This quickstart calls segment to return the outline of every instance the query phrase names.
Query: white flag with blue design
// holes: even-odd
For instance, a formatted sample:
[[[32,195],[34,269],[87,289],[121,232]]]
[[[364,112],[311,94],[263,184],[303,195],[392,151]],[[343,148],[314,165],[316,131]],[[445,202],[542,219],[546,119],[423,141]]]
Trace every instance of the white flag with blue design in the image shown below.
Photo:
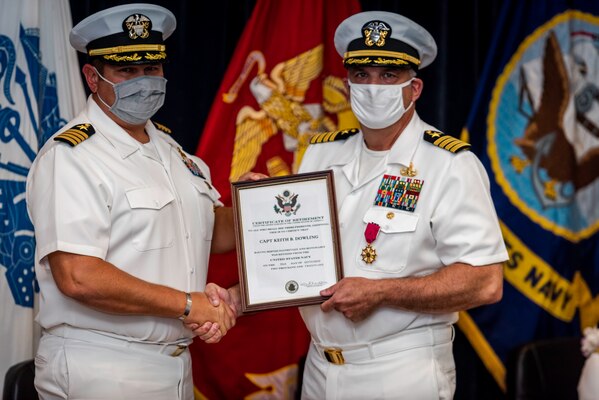
[[[36,346],[38,328],[34,322],[35,295],[38,291],[34,274],[34,256],[35,242],[32,224],[27,215],[25,200],[25,181],[30,166],[38,150],[46,140],[77,113],[85,104],[85,95],[75,50],[70,47],[68,37],[72,24],[69,0],[0,0],[0,272],[0,339],[0,388],[2,387],[6,370],[13,364],[33,357]]]

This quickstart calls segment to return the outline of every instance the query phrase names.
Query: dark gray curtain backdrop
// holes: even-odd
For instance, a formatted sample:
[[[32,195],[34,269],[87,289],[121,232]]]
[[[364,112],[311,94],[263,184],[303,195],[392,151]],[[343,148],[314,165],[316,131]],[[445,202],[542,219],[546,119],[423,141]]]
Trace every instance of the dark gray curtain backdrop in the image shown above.
[[[171,128],[175,139],[189,152],[194,153],[215,95],[246,21],[250,17],[256,0],[220,0],[216,1],[182,0],[149,0],[145,2],[161,5],[171,10],[177,18],[177,29],[167,41],[170,63],[165,66],[168,82],[166,104],[153,119]],[[501,0],[463,0],[459,1],[437,0],[404,1],[396,0],[361,0],[362,10],[381,10],[401,13],[424,26],[436,40],[439,50],[435,63],[418,73],[425,83],[423,96],[418,102],[417,109],[422,118],[445,132],[458,137],[466,121],[482,71],[489,45],[501,7]],[[456,399],[500,399],[504,397],[462,334],[456,328],[456,339],[454,345],[458,377]],[[90,14],[108,7],[133,2],[120,0],[70,0],[74,25]]]

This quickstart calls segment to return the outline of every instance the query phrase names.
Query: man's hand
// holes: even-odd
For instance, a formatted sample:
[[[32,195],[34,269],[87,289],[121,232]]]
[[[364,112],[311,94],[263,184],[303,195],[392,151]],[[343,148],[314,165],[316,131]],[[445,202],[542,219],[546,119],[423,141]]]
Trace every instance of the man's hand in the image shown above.
[[[238,180],[241,181],[255,181],[266,178],[270,177],[266,175],[261,173],[251,172],[252,171],[244,173],[240,176]]]
[[[224,306],[229,308],[235,317],[241,314],[241,310],[239,286],[237,285],[227,290],[213,283],[208,283],[204,292],[210,302],[215,308]],[[219,322],[209,321],[202,324],[191,322],[185,324],[188,329],[192,330],[194,334],[206,343],[217,343],[223,338],[226,332],[221,332]]]
[[[201,326],[196,323],[185,323],[186,328],[192,331],[198,337],[207,344],[218,343],[224,336],[221,332],[219,328],[219,324],[211,322],[206,322]]]
[[[219,305],[215,306],[211,303],[205,293],[199,292],[195,292],[191,294],[192,296],[192,306],[190,314],[185,320],[187,326],[194,324],[201,327],[207,327],[206,323],[218,324],[218,329],[223,337],[231,327],[235,326],[236,319],[236,314],[225,302],[221,302]],[[201,334],[208,338],[207,334],[215,327],[211,326],[209,327],[208,332],[204,332]]]
[[[356,278],[344,278],[332,286],[319,292],[321,296],[332,296],[321,304],[321,308],[325,313],[334,310],[340,312],[347,318],[354,322],[361,321],[370,315],[380,304],[382,299],[376,290],[376,280],[354,277]]]
[[[241,316],[241,298],[239,286],[238,284],[229,288],[230,289],[225,289],[213,283],[207,283],[205,290],[206,295],[210,300],[210,301],[214,306],[218,306],[221,302],[225,302],[234,311],[236,316]]]

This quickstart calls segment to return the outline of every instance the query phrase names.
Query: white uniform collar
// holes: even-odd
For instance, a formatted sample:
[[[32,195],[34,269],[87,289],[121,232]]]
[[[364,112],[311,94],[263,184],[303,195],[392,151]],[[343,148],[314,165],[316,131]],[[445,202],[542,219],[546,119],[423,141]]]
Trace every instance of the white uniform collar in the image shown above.
[[[170,135],[163,132],[156,128],[152,122],[148,121],[146,125],[145,129],[151,140],[155,145],[159,155],[161,159],[165,165],[169,165],[168,161],[171,155],[171,148],[180,149],[180,146]]]
[[[400,164],[406,167],[408,167],[413,159],[414,155],[419,143],[422,139],[422,133],[424,130],[421,126],[422,122],[417,113],[415,112],[408,124],[392,146],[388,156],[388,164]]]
[[[400,164],[407,167],[412,160],[419,142],[422,140],[422,134],[425,129],[421,120],[415,111],[408,124],[392,146],[389,152],[388,159],[388,164]],[[340,156],[330,165],[347,165],[356,159],[360,153],[363,139],[363,135],[355,135],[355,140],[349,139],[344,142],[342,146],[337,152]]]

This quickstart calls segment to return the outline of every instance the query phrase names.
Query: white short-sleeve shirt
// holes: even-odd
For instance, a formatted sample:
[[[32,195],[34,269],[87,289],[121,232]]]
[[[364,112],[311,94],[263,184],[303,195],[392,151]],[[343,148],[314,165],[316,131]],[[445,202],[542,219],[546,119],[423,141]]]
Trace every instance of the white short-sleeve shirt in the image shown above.
[[[41,291],[38,321],[45,328],[66,324],[85,329],[93,329],[138,340],[172,342],[191,336],[177,319],[107,314],[87,307],[63,295],[57,288],[50,271],[46,256],[57,250],[101,258],[132,275],[146,281],[188,291],[204,290],[214,219],[214,206],[220,206],[219,194],[210,183],[209,169],[199,158],[186,154],[172,138],[148,122],[145,128],[155,149],[143,145],[132,138],[103,112],[90,97],[83,112],[65,126],[65,130],[79,124],[91,123],[96,133],[74,147],[50,138],[39,152],[28,174],[26,195],[28,211],[34,226],[36,245],[35,268]]]
[[[347,278],[357,276],[373,279],[428,275],[456,261],[478,266],[501,262],[508,258],[490,193],[488,177],[481,163],[473,153],[466,151],[454,154],[423,140],[425,130],[437,130],[415,115],[389,151],[385,163],[380,163],[378,169],[359,174],[363,137],[360,132],[346,140],[310,145],[302,161],[300,172],[306,172],[331,169],[334,173],[344,273]],[[438,314],[422,314],[385,307],[379,308],[364,321],[354,323],[336,311],[323,313],[317,305],[300,308],[301,313],[314,339],[323,344],[341,346],[369,342],[401,331],[439,323],[455,323],[458,313]],[[365,230],[368,223],[378,224],[380,228],[378,235],[371,245],[376,251],[378,258],[370,264],[362,260],[362,251],[366,246]],[[400,196],[401,190],[386,190],[407,183],[409,179],[416,189],[411,199],[407,197],[401,208],[391,207],[390,196]],[[409,167],[411,161],[418,174],[413,177],[402,175],[401,170]]]

